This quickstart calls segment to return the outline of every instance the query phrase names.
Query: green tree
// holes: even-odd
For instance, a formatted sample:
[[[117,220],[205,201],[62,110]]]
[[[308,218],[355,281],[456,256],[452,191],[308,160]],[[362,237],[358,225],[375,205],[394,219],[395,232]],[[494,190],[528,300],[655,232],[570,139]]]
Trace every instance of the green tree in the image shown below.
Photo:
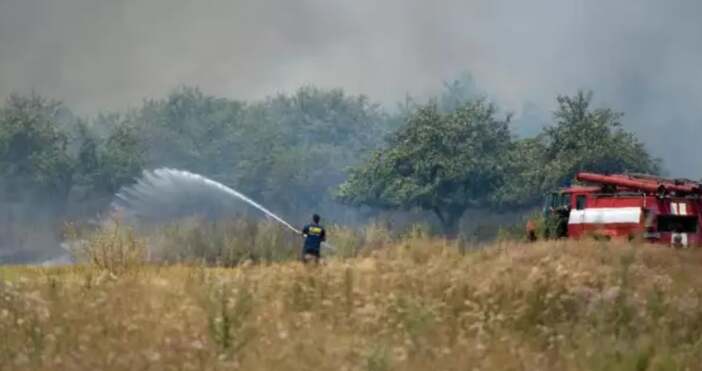
[[[332,199],[328,189],[334,188],[346,178],[348,166],[357,164],[369,150],[377,147],[386,133],[384,126],[387,116],[364,96],[347,95],[340,89],[326,90],[308,86],[299,89],[291,94],[280,94],[258,102],[246,103],[208,96],[196,88],[184,87],[175,90],[166,99],[146,101],[143,107],[128,116],[127,121],[138,129],[144,147],[147,167],[175,167],[199,173],[232,186],[261,202],[275,206],[275,210],[291,215],[306,214]]]
[[[94,196],[112,195],[121,187],[134,181],[141,172],[145,165],[145,149],[136,127],[131,123],[125,120],[123,116],[116,113],[99,115],[95,121],[92,130],[85,125],[80,129],[81,145],[78,155],[79,160],[78,173],[81,177],[81,185],[86,186]],[[108,131],[102,138],[99,134],[100,131]]]
[[[167,98],[146,100],[140,109],[130,114],[126,120],[138,130],[142,143],[146,149],[146,166],[159,167],[163,166],[187,169],[226,181],[232,181],[226,177],[233,173],[232,169],[239,159],[240,149],[244,142],[248,139],[243,131],[242,122],[245,104],[241,102],[205,95],[199,89],[191,87],[180,87],[172,92]]]
[[[575,96],[557,96],[558,108],[554,113],[554,125],[545,127],[540,135],[535,138],[521,140],[516,148],[517,152],[510,163],[514,168],[514,175],[501,192],[503,199],[514,203],[533,204],[537,195],[566,183],[573,179],[577,172],[584,171],[607,173],[647,173],[656,174],[660,172],[660,161],[652,156],[634,134],[625,130],[620,122],[623,114],[608,108],[592,108],[592,92],[579,91]],[[509,200],[510,195],[517,196],[514,200]]]
[[[524,138],[515,140],[507,153],[503,164],[505,173],[505,180],[495,192],[494,205],[497,209],[529,207],[541,203],[542,193],[545,188],[544,181],[544,168],[543,164],[546,148],[541,137],[535,138]]]
[[[643,143],[632,133],[624,129],[621,123],[623,113],[617,112],[609,108],[592,108],[592,92],[579,91],[575,96],[557,96],[558,108],[554,114],[555,125],[545,128],[540,137],[545,149],[542,158],[537,159],[543,166],[543,187],[553,187],[572,179],[578,171],[588,171],[606,173],[620,173],[627,172],[656,174],[660,172],[660,161],[649,153]]]
[[[369,161],[353,170],[348,180],[338,188],[338,196],[341,200],[352,204],[388,208],[410,208],[417,207],[435,213],[448,233],[454,233],[460,218],[467,208],[489,206],[497,201],[495,192],[506,182],[505,163],[513,145],[509,124],[510,117],[498,120],[496,107],[478,98],[463,104],[453,111],[444,114],[435,102],[419,107],[409,116],[407,125],[392,136],[386,148],[376,152]]]
[[[125,184],[133,182],[135,177],[141,172],[144,166],[144,151],[143,146],[138,137],[138,134],[135,128],[127,124],[122,124],[114,128],[114,129],[107,139],[100,153],[99,161],[100,171],[102,175],[100,183],[101,188],[110,193],[116,192],[119,188]]]
[[[271,204],[276,205],[276,209],[295,215],[306,214],[323,207],[328,207],[333,200],[330,191],[346,179],[348,167],[358,164],[371,150],[379,147],[387,132],[386,125],[388,117],[374,104],[365,97],[348,95],[341,89],[326,90],[308,86],[299,89],[292,94],[281,94],[249,107],[247,111],[246,133],[249,140],[245,159],[237,168],[242,177],[239,183],[244,190]]]
[[[46,99],[36,95],[25,96],[11,95],[0,110],[0,172],[5,184],[5,190],[13,194],[21,193],[32,197],[41,196],[50,196],[61,207],[67,198],[72,184],[75,163],[69,152],[69,137],[60,127],[61,121],[72,116],[60,102]]]

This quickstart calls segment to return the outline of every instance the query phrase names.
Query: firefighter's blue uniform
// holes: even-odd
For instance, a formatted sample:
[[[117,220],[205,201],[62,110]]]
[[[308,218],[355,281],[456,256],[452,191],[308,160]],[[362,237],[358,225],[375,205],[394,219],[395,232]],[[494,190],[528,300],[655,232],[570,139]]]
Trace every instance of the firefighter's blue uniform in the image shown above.
[[[303,250],[303,255],[312,255],[319,259],[320,253],[321,243],[326,240],[326,234],[325,230],[322,226],[316,223],[306,225],[303,229],[302,232],[305,237],[305,240]]]

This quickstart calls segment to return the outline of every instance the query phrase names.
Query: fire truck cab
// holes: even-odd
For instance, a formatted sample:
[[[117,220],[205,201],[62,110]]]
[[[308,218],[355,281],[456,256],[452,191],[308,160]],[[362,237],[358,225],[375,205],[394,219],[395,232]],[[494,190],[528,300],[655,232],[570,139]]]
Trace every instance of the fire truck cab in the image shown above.
[[[636,239],[679,247],[698,246],[702,245],[702,232],[700,228],[702,213],[702,204],[700,198],[702,194],[700,183],[684,180],[671,180],[641,175],[604,175],[588,173],[579,173],[576,179],[584,184],[563,189],[548,195],[544,207],[545,233],[547,238],[567,238],[578,239],[588,236],[607,239],[619,238],[632,240]]]

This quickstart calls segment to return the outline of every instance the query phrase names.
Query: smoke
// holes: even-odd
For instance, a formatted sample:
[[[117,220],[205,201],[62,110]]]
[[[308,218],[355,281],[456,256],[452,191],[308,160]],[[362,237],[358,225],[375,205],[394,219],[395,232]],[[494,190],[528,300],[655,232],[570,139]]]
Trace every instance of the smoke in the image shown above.
[[[702,176],[698,160],[702,151],[697,142],[702,133],[699,104],[702,100],[702,75],[697,70],[702,64],[702,2],[691,0],[668,2],[653,0],[543,0],[529,1],[473,0],[430,2],[419,0],[366,0],[344,1],[310,0],[201,0],[0,0],[0,95],[31,90],[63,100],[83,114],[138,105],[144,97],[161,96],[180,84],[198,85],[211,94],[251,100],[311,83],[323,87],[343,87],[354,93],[364,93],[391,106],[407,94],[422,97],[438,93],[442,82],[469,70],[483,91],[520,117],[520,133],[534,132],[547,121],[557,94],[570,94],[581,88],[594,90],[598,104],[606,104],[626,113],[624,124],[638,134],[655,154],[662,157],[671,175]]]

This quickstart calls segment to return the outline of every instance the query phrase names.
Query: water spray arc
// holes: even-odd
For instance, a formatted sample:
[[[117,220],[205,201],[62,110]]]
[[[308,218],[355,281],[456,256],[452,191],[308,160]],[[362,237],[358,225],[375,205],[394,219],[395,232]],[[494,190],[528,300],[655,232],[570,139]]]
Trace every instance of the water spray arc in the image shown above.
[[[173,215],[186,213],[191,210],[204,209],[209,205],[219,203],[219,208],[226,208],[223,197],[232,197],[242,201],[255,208],[297,234],[301,232],[277,215],[238,191],[203,176],[182,170],[166,168],[161,168],[151,171],[144,171],[142,176],[135,184],[122,188],[115,196],[112,209],[127,218],[143,219],[159,215]]]

